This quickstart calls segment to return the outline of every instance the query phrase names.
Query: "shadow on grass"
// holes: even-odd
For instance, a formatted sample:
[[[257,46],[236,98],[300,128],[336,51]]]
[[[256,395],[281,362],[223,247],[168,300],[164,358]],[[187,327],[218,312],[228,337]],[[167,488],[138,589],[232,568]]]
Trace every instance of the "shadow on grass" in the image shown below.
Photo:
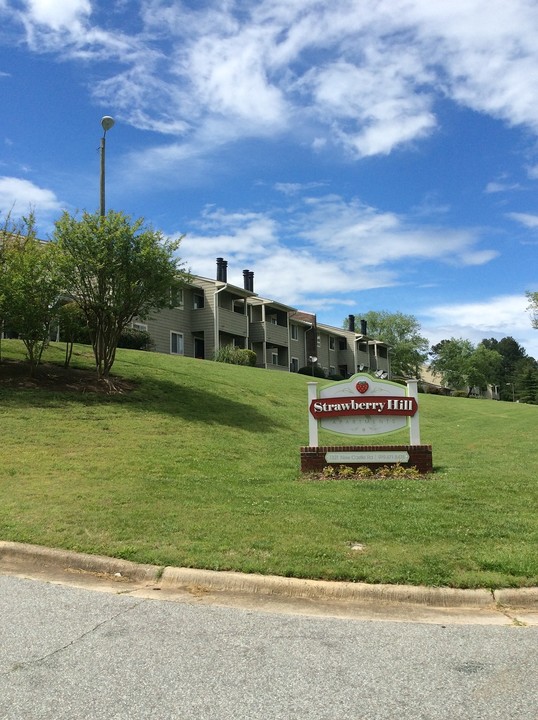
[[[137,389],[127,394],[100,394],[89,392],[79,392],[29,388],[0,387],[0,408],[22,408],[26,407],[50,409],[78,405],[87,407],[110,406],[120,406],[127,407],[134,412],[155,413],[167,414],[187,421],[203,423],[207,425],[235,427],[255,433],[269,432],[282,425],[249,404],[222,396],[209,390],[183,386],[163,379],[152,379],[148,382],[140,383]]]

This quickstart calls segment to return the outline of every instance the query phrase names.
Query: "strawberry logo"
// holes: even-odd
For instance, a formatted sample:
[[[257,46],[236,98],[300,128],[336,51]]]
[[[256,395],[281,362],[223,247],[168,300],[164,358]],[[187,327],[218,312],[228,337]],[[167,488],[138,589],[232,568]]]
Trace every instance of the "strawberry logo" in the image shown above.
[[[369,386],[368,382],[364,381],[358,381],[356,385],[356,389],[357,389],[359,393],[363,394],[367,392],[369,388]]]

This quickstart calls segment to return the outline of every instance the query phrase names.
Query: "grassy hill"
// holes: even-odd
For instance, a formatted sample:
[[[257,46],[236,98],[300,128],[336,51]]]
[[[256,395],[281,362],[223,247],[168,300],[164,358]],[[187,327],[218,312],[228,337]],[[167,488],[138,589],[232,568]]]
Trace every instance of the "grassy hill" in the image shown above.
[[[135,388],[116,395],[61,390],[61,381],[44,390],[31,383],[6,384],[10,362],[0,363],[0,538],[162,564],[330,579],[475,587],[538,585],[538,508],[536,443],[538,407],[481,400],[420,395],[422,443],[433,445],[434,474],[422,479],[308,482],[299,473],[299,447],[308,443],[306,377],[151,353],[120,350],[113,371]],[[2,359],[23,359],[23,349],[19,341],[2,341]],[[91,369],[91,349],[77,346],[73,366]],[[372,437],[357,442],[408,442],[407,431],[396,435]],[[44,360],[62,365],[64,347],[53,343]],[[349,438],[321,432],[320,444],[349,444]],[[354,543],[364,545],[364,551],[353,550]]]

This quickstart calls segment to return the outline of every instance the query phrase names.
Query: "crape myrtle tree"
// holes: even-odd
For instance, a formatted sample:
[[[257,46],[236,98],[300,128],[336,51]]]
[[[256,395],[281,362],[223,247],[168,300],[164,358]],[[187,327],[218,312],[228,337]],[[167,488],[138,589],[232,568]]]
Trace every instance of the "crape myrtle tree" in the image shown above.
[[[400,312],[376,311],[370,311],[365,314],[356,316],[356,326],[358,326],[361,319],[366,320],[368,336],[378,339],[388,344],[390,349],[390,356],[391,372],[393,376],[398,376],[416,378],[420,377],[420,369],[428,357],[429,341],[420,334],[421,326],[413,315],[404,314]]]
[[[57,247],[52,243],[39,241],[36,236],[34,215],[31,213],[14,224],[8,217],[0,234],[1,249],[0,266],[0,321],[16,331],[25,346],[31,375],[40,362],[44,350],[49,343],[51,326],[56,319],[58,307],[62,301],[62,278]]]
[[[182,239],[166,239],[161,232],[145,225],[142,218],[133,221],[126,214],[110,210],[105,216],[84,212],[80,220],[66,212],[56,223],[54,236],[63,261],[63,271],[66,288],[79,306],[89,328],[98,378],[107,379],[115,359],[116,350],[121,333],[135,317],[145,319],[152,310],[163,309],[170,301],[170,293],[187,281],[188,277],[179,258],[174,257]]]

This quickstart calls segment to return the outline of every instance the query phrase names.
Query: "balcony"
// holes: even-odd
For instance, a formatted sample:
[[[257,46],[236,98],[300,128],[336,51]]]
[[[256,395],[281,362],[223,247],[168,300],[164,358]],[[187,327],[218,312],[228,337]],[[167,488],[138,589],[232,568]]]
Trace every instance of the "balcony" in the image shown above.
[[[219,325],[219,332],[224,332],[232,335],[236,335],[246,337],[248,333],[248,320],[247,316],[219,307],[218,311]]]
[[[257,321],[259,322],[252,322],[250,326],[250,338],[252,342],[261,342],[265,341],[276,345],[287,347],[288,345],[288,328],[285,326],[277,325],[272,323]]]

